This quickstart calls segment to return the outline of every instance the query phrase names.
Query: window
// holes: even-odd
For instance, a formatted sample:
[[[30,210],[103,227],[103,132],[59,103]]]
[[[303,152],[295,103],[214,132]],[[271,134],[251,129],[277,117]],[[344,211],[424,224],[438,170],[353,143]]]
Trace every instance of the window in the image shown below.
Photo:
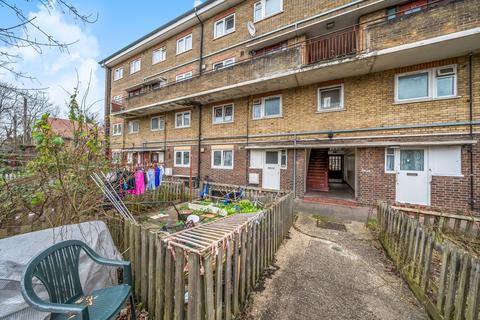
[[[175,114],[175,128],[183,128],[190,127],[191,117],[191,112],[189,111],[185,111],[187,112],[180,112]]]
[[[175,166],[178,167],[189,167],[190,165],[190,151],[175,151]]]
[[[281,163],[280,161],[281,167],[282,169],[286,169],[287,167],[287,152],[286,150],[282,150],[280,151],[281,159]]]
[[[232,14],[228,16],[214,23],[214,38],[218,38],[233,32],[235,31],[235,14]]]
[[[133,164],[133,154],[132,152],[128,152],[127,155],[127,164]]]
[[[407,171],[424,171],[424,150],[418,149],[420,150],[400,150],[400,170]]]
[[[177,40],[177,46],[176,53],[179,54],[183,53],[192,49],[192,34],[190,34],[186,36]]]
[[[138,120],[128,121],[128,130],[129,134],[138,133],[139,131],[139,122]]]
[[[271,96],[273,97],[268,97],[257,100],[254,101],[253,106],[253,119],[272,118],[281,116],[282,112],[282,101],[281,96]]]
[[[228,104],[230,105],[218,106],[213,108],[213,123],[216,124],[225,123],[229,123],[233,122],[233,108],[234,108],[233,104]]]
[[[455,176],[460,177],[462,176],[461,165],[461,146],[436,146],[429,148],[429,153],[428,158],[429,162],[429,166],[433,175],[440,176]]]
[[[318,89],[318,111],[323,111],[340,110],[344,108],[343,101],[343,83],[342,85],[330,87],[322,88]]]
[[[122,67],[115,69],[114,74],[114,81],[118,80],[122,78],[123,78],[123,67]]]
[[[141,59],[137,59],[130,62],[130,74],[132,74],[136,72],[140,71],[141,67]]]
[[[387,20],[392,20],[396,18],[396,14],[397,10],[396,7],[392,7],[387,9]]]
[[[116,95],[115,97],[114,95],[113,102],[117,104],[122,104],[122,100],[123,100],[121,95]]]
[[[388,173],[395,173],[395,149],[391,148],[386,148],[385,151],[385,172]]]
[[[115,123],[117,124],[113,124],[113,129],[112,133],[114,136],[119,135],[123,134],[122,133],[122,123]]]
[[[112,163],[115,164],[119,164],[121,160],[121,152],[117,151],[112,151]]]
[[[176,81],[178,82],[186,80],[192,78],[193,75],[192,71],[187,72],[182,74],[177,75],[176,77]]]
[[[151,131],[155,131],[164,130],[165,122],[164,118],[162,117],[152,117],[151,120]]]
[[[213,64],[213,70],[218,70],[229,67],[229,66],[233,66],[235,63],[235,58],[230,58],[223,61],[218,62]]]
[[[269,17],[282,11],[283,9],[283,0],[261,0],[254,4],[254,21],[256,22]]]
[[[166,48],[162,47],[153,51],[152,58],[152,64],[155,64],[166,60]]]
[[[446,66],[414,72],[404,74],[396,75],[395,80],[395,102],[410,102],[446,98],[456,97],[457,91],[457,78],[456,65],[452,65],[450,66]]]
[[[212,168],[225,169],[233,169],[233,150],[212,150]]]

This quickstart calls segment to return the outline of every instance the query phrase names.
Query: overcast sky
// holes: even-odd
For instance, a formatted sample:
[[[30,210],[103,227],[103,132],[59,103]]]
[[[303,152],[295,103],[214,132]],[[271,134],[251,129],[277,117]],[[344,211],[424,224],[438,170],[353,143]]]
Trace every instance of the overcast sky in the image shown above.
[[[104,95],[104,70],[98,65],[98,61],[186,11],[193,7],[195,0],[176,0],[172,1],[164,0],[138,0],[134,1],[118,0],[70,0],[83,13],[98,13],[99,17],[97,22],[93,24],[86,24],[76,21],[70,16],[61,12],[51,11],[49,12],[34,0],[11,0],[31,18],[36,17],[35,22],[61,42],[77,42],[70,47],[69,52],[62,52],[54,48],[44,50],[41,54],[30,48],[24,49],[7,48],[10,53],[18,53],[23,59],[16,69],[26,72],[35,77],[35,81],[25,80],[19,81],[2,71],[0,73],[0,80],[7,81],[21,87],[48,87],[48,91],[52,101],[61,108],[61,115],[66,116],[66,102],[68,98],[67,90],[71,92],[77,81],[77,73],[82,93],[90,81],[90,91],[88,95],[88,105],[95,103],[92,109],[103,117]],[[0,5],[0,27],[6,27],[18,21],[13,19],[11,11]]]

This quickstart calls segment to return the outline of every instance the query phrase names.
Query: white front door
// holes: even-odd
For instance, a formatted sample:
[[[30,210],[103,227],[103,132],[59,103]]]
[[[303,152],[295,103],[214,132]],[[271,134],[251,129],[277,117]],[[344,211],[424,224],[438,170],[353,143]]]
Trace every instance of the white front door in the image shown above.
[[[267,189],[280,190],[280,174],[279,151],[265,151],[265,161],[263,169],[262,182],[262,187]]]
[[[428,164],[427,157],[428,156],[427,149],[415,149],[403,149],[399,150],[399,162],[397,172],[396,201],[402,203],[406,203],[424,205],[430,205],[430,186],[429,175],[427,165]]]

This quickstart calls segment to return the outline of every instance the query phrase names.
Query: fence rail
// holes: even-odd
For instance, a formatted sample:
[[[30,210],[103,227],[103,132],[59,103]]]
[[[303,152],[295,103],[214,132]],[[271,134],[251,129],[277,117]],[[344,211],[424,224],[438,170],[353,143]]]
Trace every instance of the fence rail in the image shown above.
[[[287,192],[283,190],[268,190],[260,188],[247,186],[239,186],[227,184],[218,183],[214,182],[209,182],[209,191],[211,195],[215,191],[226,195],[228,193],[234,191],[238,192],[241,188],[244,192],[246,198],[253,200],[259,200],[266,203],[274,202],[277,199],[287,194]]]
[[[420,221],[395,208],[383,204],[378,207],[378,215],[380,230],[380,240],[383,245],[417,297],[424,305],[430,316],[436,320],[478,320],[479,316],[480,274],[480,264],[479,259],[469,252],[463,250],[448,242],[439,243],[437,234],[423,225]]]
[[[356,26],[352,28],[310,40],[306,43],[306,60],[308,64],[310,64],[353,55],[363,50],[363,43],[360,36],[359,28]]]
[[[230,319],[239,313],[249,294],[259,280],[266,267],[272,262],[275,253],[288,233],[293,221],[293,194],[288,194],[281,197],[253,219],[239,225],[232,231],[226,231],[225,236],[219,240],[208,233],[209,224],[205,224],[200,231],[205,235],[197,240],[208,243],[210,248],[199,253],[186,246],[179,246],[140,226],[125,221],[115,220],[110,222],[111,234],[118,247],[125,253],[126,258],[132,261],[134,280],[134,290],[136,298],[144,304],[151,315],[158,319]],[[211,230],[219,230],[212,221]]]

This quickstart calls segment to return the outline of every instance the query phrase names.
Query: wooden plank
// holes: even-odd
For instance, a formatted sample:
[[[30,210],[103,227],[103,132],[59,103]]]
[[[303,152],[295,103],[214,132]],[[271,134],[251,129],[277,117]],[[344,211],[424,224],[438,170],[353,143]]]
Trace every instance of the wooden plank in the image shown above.
[[[208,255],[203,258],[204,275],[205,283],[205,297],[204,302],[206,319],[215,319],[214,298],[214,283],[212,265],[212,255]]]
[[[241,233],[241,246],[240,267],[240,290],[239,294],[240,298],[240,303],[243,304],[245,300],[246,284],[246,261],[247,255],[246,242],[247,244],[246,238],[247,236],[246,227],[243,227]]]
[[[460,269],[460,273],[458,281],[458,285],[456,294],[455,305],[455,320],[463,320],[465,315],[466,307],[466,300],[468,292],[468,286],[470,278],[471,260],[470,255],[464,251],[462,256],[461,254],[460,257],[461,265]]]
[[[139,301],[141,297],[140,292],[141,294],[141,272],[142,274],[141,265],[141,237],[140,226],[136,225],[134,233],[135,233],[135,251],[134,249],[135,255],[134,259],[135,261],[135,267],[136,273],[134,278],[135,280],[135,295]]]
[[[223,263],[224,265],[223,258],[223,244],[220,243],[218,249],[216,260],[215,285],[215,320],[222,320],[223,316]]]
[[[479,310],[480,298],[479,300],[480,292],[480,264],[478,260],[475,260],[474,265],[472,269],[473,276],[471,278],[467,300],[466,320],[478,320],[479,314]]]
[[[168,320],[172,319],[173,313],[173,300],[174,292],[173,287],[174,275],[173,260],[173,256],[170,248],[166,247],[165,250],[165,288],[164,293],[165,297],[164,312],[164,320]]]
[[[233,282],[232,291],[233,289],[232,297],[233,315],[238,314],[239,310],[239,279],[240,273],[239,266],[240,262],[239,258],[240,238],[240,234],[236,232],[234,236],[233,255]]]
[[[252,271],[251,284],[252,288],[253,288],[256,282],[257,270],[257,231],[256,233],[257,227],[257,223],[255,220],[252,224],[251,230],[252,234],[252,250],[251,248],[252,254]]]
[[[246,285],[245,292],[246,296],[245,298],[249,296],[250,290],[252,286],[252,274],[254,267],[253,269],[252,262],[252,258],[253,236],[253,227],[252,229],[253,224],[250,223],[247,227],[246,231],[247,236],[246,243]]]
[[[444,317],[446,319],[450,319],[452,314],[457,286],[456,287],[456,282],[458,270],[458,254],[455,248],[451,251],[450,266],[448,284],[448,290],[446,294],[445,302]]]
[[[231,309],[231,305],[232,283],[232,259],[231,261],[233,242],[229,239],[227,239],[226,246],[227,247],[226,252],[226,256],[225,279],[225,288],[224,292],[225,310],[225,320],[229,320],[232,318]]]
[[[423,292],[427,292],[429,281],[431,266],[431,262],[434,246],[434,239],[432,235],[428,235],[427,240],[426,250],[425,254],[425,258],[423,266],[423,270],[421,278],[421,287],[423,291]]]
[[[155,302],[156,300],[155,309],[155,318],[160,320],[163,316],[164,302],[164,286],[165,280],[164,282],[165,277],[164,272],[164,262],[165,248],[163,243],[161,239],[157,237],[155,240],[157,244],[156,247],[157,252],[156,253],[156,287]]]
[[[141,227],[141,268],[140,266],[141,274],[141,300],[148,309],[148,251],[148,239],[147,230]]]
[[[440,313],[442,313],[445,302],[445,296],[447,276],[448,267],[450,259],[450,248],[448,244],[449,243],[446,243],[443,248],[443,254],[441,266],[440,276],[438,289],[437,302],[437,308]]]
[[[155,277],[156,267],[155,265],[156,261],[155,256],[156,252],[155,243],[156,234],[148,232],[148,239],[149,243],[148,248],[148,310],[155,310],[155,299],[156,275]]]
[[[195,253],[189,253],[188,258],[189,269],[188,278],[188,305],[187,320],[200,320],[200,310],[196,307],[198,307],[198,300],[201,298],[198,296],[200,281],[200,276],[199,255]]]
[[[470,221],[480,222],[480,218],[476,217],[461,215],[433,211],[427,210],[399,207],[395,206],[391,206],[391,208],[397,210],[405,212],[415,213],[419,213],[423,215],[427,215],[435,217],[446,217],[450,218],[463,220]]]
[[[419,255],[418,264],[416,268],[416,275],[418,280],[420,281],[420,277],[422,273],[423,262],[424,258],[424,254],[426,243],[426,233],[422,228],[421,234],[420,247],[420,251]]]
[[[182,248],[176,246],[175,251],[175,275],[174,298],[174,319],[180,320],[184,319],[185,288],[184,279],[185,275],[184,274],[184,269],[185,265],[184,258],[184,252]]]

